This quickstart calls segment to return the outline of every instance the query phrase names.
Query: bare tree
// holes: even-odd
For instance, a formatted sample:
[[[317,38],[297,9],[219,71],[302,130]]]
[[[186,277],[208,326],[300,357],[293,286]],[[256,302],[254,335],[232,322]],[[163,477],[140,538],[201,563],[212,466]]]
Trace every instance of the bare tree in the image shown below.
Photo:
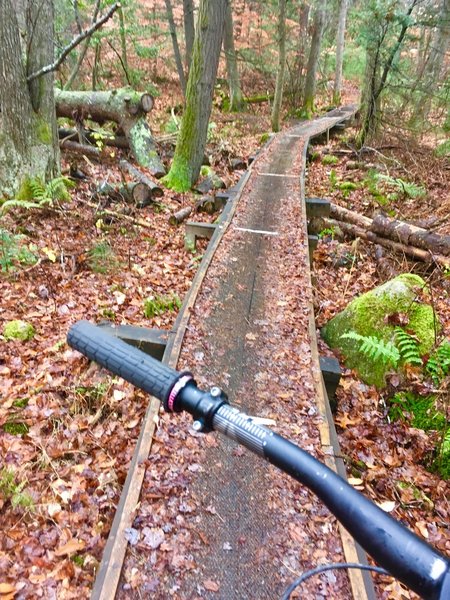
[[[230,111],[239,111],[243,109],[245,105],[241,89],[236,53],[234,43],[234,34],[232,10],[230,1],[227,5],[225,18],[224,35],[223,45],[225,54],[227,69],[230,98],[230,103],[229,105]]]
[[[199,8],[193,51],[186,93],[186,106],[182,119],[181,127],[171,168],[166,177],[162,180],[168,187],[177,191],[187,191],[198,178],[206,144],[209,119],[211,111],[213,94],[222,42],[226,8],[228,0],[201,0]]]
[[[336,60],[335,77],[333,95],[333,103],[339,105],[341,102],[342,80],[342,75],[343,61],[346,23],[349,0],[340,0],[338,27],[336,46]]]
[[[181,55],[178,43],[175,20],[174,19],[172,6],[170,0],[165,0],[165,2],[170,32],[172,40],[173,47],[176,65],[181,87],[184,95],[186,91],[186,82]]]
[[[192,51],[194,40],[195,35],[194,18],[194,11],[193,0],[183,0],[184,31],[185,39],[185,44],[186,48],[185,53],[185,65],[188,70],[191,61]]]
[[[317,73],[323,32],[325,19],[325,6],[321,6],[316,8],[314,12],[312,37],[310,51],[308,61],[303,103],[303,112],[308,116],[314,109],[314,103]]]
[[[283,93],[284,82],[285,76],[286,56],[286,0],[279,0],[278,29],[278,33],[279,55],[274,100],[272,108],[271,121],[272,131],[279,131],[280,127],[280,116]]]

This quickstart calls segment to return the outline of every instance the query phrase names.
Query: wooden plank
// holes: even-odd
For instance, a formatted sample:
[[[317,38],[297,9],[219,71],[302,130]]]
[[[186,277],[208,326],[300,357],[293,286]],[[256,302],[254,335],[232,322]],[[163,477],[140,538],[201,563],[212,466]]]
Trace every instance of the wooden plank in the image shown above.
[[[323,419],[319,428],[320,440],[327,466],[346,479],[346,473],[345,466],[341,458],[338,440],[323,378],[321,373],[313,305],[311,292],[312,286],[310,282],[309,289],[311,295],[309,301],[309,333],[312,362],[312,373],[314,382],[317,405],[319,412]],[[348,574],[353,597],[353,600],[376,600],[373,583],[369,573],[351,569]],[[344,554],[346,561],[367,563],[365,552],[358,546],[353,538],[338,521],[338,525]],[[301,197],[302,209],[305,231],[307,226],[306,220],[305,189],[304,175],[305,171],[307,150],[308,143],[306,141],[303,153],[303,165],[301,181]]]
[[[330,217],[330,201],[325,198],[306,198],[306,214],[308,219],[312,218],[323,217]]]
[[[156,329],[151,329],[129,325],[115,325],[107,321],[99,323],[99,326],[106,330],[112,335],[119,338],[129,344],[138,348],[158,360],[162,360],[167,343],[168,331]]]
[[[125,535],[126,529],[131,527],[139,501],[139,497],[146,468],[146,461],[150,452],[154,434],[158,421],[158,416],[160,404],[156,398],[150,396],[150,402],[143,423],[141,431],[122,492],[102,558],[100,566],[91,595],[91,600],[110,600],[114,599],[119,582],[127,546]]]

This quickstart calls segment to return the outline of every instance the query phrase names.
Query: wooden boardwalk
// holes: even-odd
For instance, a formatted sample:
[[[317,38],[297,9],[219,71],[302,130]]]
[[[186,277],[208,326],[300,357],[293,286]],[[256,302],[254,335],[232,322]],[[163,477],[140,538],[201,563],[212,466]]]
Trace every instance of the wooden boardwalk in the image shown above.
[[[231,401],[247,412],[276,420],[276,430],[315,455],[345,476],[345,467],[336,460],[337,442],[320,369],[313,313],[304,189],[307,146],[310,138],[329,135],[330,130],[348,122],[355,114],[355,107],[345,107],[317,120],[300,124],[273,137],[258,156],[225,207],[174,329],[169,335],[164,360],[173,367],[187,367],[194,372],[200,386],[219,385],[228,392]],[[296,574],[323,562],[365,560],[351,538],[309,492],[254,457],[243,453],[229,440],[195,434],[199,449],[193,449],[194,471],[181,470],[185,482],[182,501],[173,500],[173,508],[181,511],[179,535],[168,531],[166,553],[172,557],[163,573],[159,571],[158,554],[139,546],[127,550],[127,533],[136,515],[149,525],[159,525],[169,499],[151,492],[155,486],[147,474],[160,404],[151,399],[91,598],[220,598],[229,600],[277,598]],[[352,570],[348,576],[340,573],[330,579],[314,580],[302,592],[303,597],[316,597],[315,592],[321,589],[322,597],[350,597],[360,600],[375,598],[370,578]],[[189,569],[183,569],[173,558],[183,553],[173,545],[191,537],[194,530],[200,540],[189,544]],[[132,586],[120,576],[139,568],[146,574],[147,587]],[[173,471],[187,458],[183,441],[173,441]],[[156,440],[159,446],[173,417],[165,416]],[[187,427],[188,419],[176,418],[178,427]],[[148,580],[154,585],[149,595]]]

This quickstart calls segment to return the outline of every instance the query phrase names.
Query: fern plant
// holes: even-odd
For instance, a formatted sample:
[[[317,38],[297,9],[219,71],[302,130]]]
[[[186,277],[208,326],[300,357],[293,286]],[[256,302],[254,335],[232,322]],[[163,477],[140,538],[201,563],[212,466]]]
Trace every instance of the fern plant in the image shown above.
[[[387,175],[377,174],[376,177],[377,182],[384,182],[386,186],[398,190],[399,193],[405,197],[410,198],[419,198],[425,196],[426,192],[425,188],[412,182],[406,181],[400,178],[394,178]]]
[[[69,178],[61,176],[46,182],[41,177],[36,177],[32,178],[27,182],[26,189],[23,195],[25,199],[17,199],[7,200],[1,207],[1,214],[12,208],[23,208],[27,209],[38,208],[42,208],[46,206],[54,206],[55,202],[70,201],[70,196],[69,189],[76,185]]]
[[[379,361],[385,365],[390,365],[396,367],[400,359],[400,353],[396,346],[391,342],[385,342],[373,336],[367,336],[361,335],[353,331],[341,335],[341,338],[354,340],[360,343],[359,350],[366,356],[375,362]]]
[[[407,364],[422,366],[423,364],[419,349],[419,341],[413,336],[404,331],[401,327],[395,327],[395,342],[400,354],[401,359]]]
[[[450,343],[448,340],[444,340],[438,347],[434,353],[430,356],[426,364],[425,369],[426,373],[430,376],[435,384],[437,384],[449,373],[450,367]]]

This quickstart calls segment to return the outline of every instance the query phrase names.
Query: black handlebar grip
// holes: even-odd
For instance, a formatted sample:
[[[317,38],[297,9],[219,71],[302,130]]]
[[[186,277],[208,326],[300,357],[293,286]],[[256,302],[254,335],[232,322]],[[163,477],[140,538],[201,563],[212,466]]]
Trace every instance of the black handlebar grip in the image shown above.
[[[68,344],[90,359],[162,401],[165,409],[169,409],[169,398],[177,383],[182,377],[191,377],[191,373],[181,373],[165,365],[136,348],[126,343],[96,326],[86,321],[79,321],[70,328],[67,337]]]

